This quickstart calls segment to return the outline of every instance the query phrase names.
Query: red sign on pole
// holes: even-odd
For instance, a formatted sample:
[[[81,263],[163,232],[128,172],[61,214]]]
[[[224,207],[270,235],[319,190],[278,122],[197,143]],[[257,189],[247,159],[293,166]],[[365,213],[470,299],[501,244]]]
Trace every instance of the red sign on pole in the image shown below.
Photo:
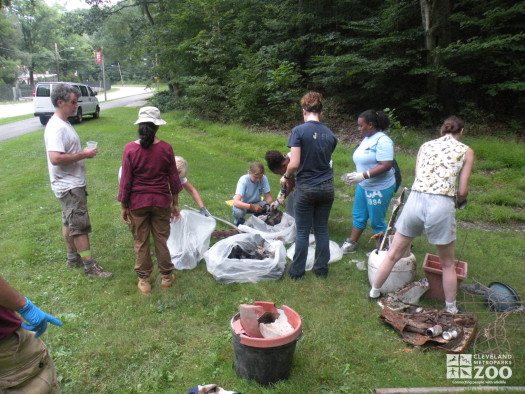
[[[102,64],[102,51],[98,50],[96,51],[95,52],[95,63],[98,64]]]

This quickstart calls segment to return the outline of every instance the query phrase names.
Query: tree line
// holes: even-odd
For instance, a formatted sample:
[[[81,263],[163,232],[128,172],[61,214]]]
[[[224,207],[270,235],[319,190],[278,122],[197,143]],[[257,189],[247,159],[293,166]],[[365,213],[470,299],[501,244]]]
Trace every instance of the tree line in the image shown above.
[[[78,32],[88,32],[105,46],[110,57],[124,66],[146,67],[150,81],[167,82],[171,90],[158,101],[167,108],[189,109],[209,119],[234,120],[264,125],[279,124],[297,118],[298,100],[306,90],[316,90],[325,94],[332,115],[353,117],[361,111],[370,108],[393,108],[403,124],[434,125],[451,113],[463,116],[470,122],[501,122],[516,128],[522,127],[524,96],[524,41],[523,20],[525,3],[512,0],[159,0],[127,0],[109,4],[104,0],[84,0],[94,7],[77,20]]]

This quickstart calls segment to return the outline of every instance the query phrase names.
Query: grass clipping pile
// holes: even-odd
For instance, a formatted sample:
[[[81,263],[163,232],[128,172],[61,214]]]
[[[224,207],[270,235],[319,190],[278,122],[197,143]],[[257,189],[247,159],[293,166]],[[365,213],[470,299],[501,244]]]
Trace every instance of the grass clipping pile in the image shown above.
[[[464,353],[472,341],[475,337],[477,325],[477,320],[472,314],[451,314],[439,310],[417,306],[412,306],[402,312],[394,311],[387,307],[383,308],[380,319],[394,328],[402,337],[404,342],[408,343],[415,346],[424,346],[424,351],[431,350],[441,350],[450,353]],[[443,331],[454,332],[458,335],[451,339],[445,339],[442,335],[430,336],[427,333],[430,327],[437,326],[441,326]]]

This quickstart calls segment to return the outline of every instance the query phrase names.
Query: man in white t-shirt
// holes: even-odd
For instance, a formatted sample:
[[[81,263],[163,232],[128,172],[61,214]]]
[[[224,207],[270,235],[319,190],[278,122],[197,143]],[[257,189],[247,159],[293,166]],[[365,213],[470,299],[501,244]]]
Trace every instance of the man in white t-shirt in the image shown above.
[[[91,226],[87,206],[85,167],[84,159],[89,159],[95,157],[97,153],[97,148],[81,148],[80,138],[68,120],[68,118],[74,116],[78,107],[78,99],[80,92],[74,87],[68,84],[57,84],[51,94],[51,99],[56,111],[46,126],[44,136],[46,146],[49,175],[52,189],[62,206],[62,232],[66,243],[67,253],[67,266],[71,268],[82,267],[88,276],[101,277],[109,277],[113,275],[98,265],[91,255],[89,237]]]

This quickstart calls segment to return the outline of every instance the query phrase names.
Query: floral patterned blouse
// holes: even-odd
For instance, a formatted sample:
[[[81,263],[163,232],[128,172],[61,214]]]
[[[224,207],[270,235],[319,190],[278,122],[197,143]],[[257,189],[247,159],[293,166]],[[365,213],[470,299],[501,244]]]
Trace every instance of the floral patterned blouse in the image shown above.
[[[416,177],[413,185],[412,190],[430,194],[436,194],[454,197],[456,193],[456,183],[457,177],[463,166],[465,158],[465,154],[469,147],[455,139],[452,135],[446,135],[437,139],[424,143],[421,147],[418,155],[416,171]]]

